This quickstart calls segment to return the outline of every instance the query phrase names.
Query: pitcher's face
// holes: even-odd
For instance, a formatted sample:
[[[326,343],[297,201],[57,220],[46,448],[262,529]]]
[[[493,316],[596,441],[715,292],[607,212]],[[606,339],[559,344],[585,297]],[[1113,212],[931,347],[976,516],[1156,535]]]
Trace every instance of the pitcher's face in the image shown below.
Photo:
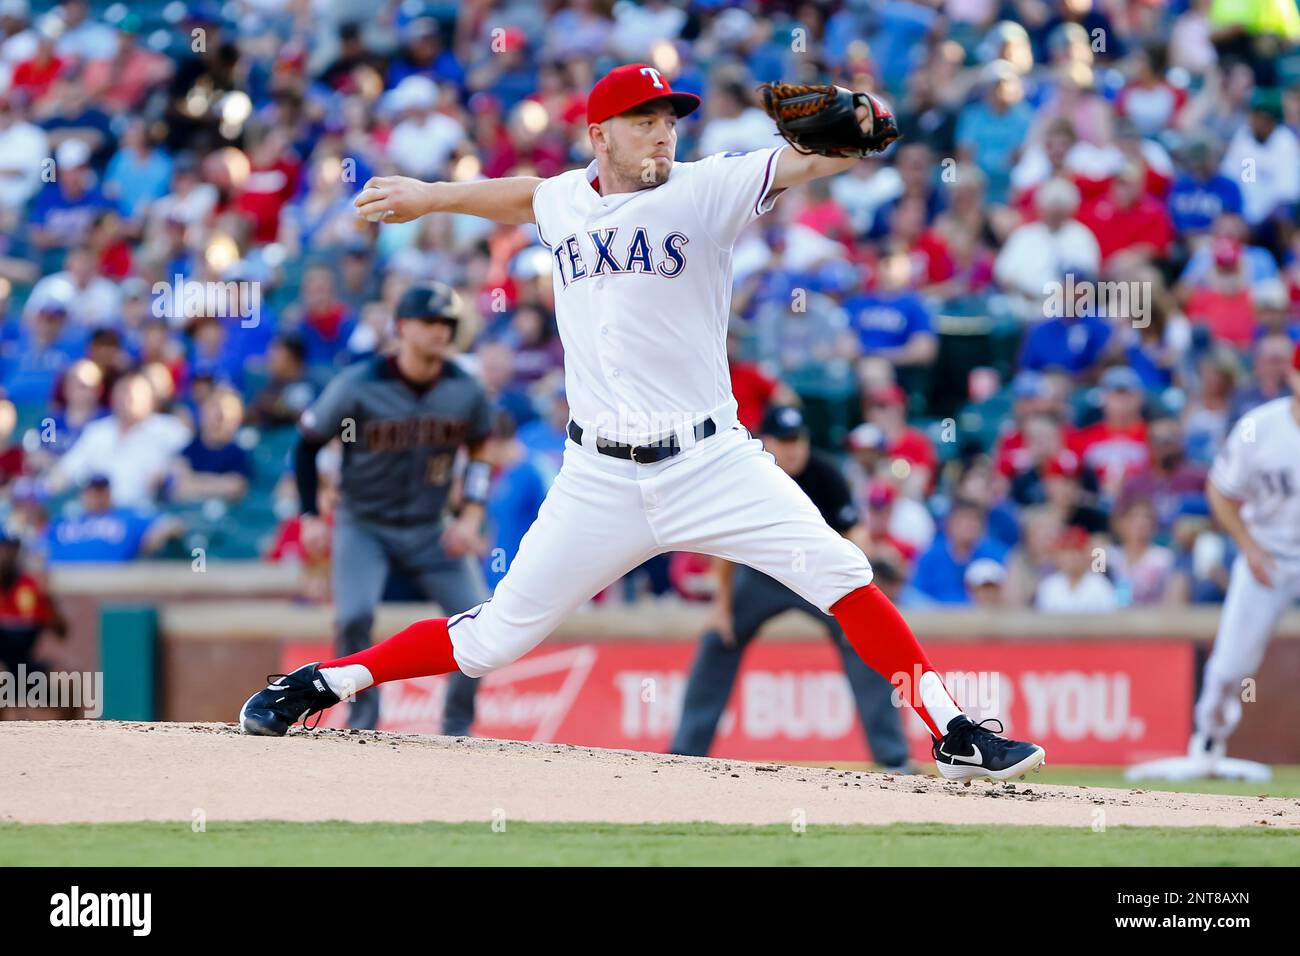
[[[591,135],[598,159],[608,166],[617,180],[641,188],[652,188],[666,181],[673,165],[677,142],[676,115],[670,104],[664,101],[651,101],[594,126]]]

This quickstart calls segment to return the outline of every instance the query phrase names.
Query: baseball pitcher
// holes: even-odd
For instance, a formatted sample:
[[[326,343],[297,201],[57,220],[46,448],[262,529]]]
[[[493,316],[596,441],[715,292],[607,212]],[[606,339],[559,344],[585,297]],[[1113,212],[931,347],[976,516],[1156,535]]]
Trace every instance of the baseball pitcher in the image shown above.
[[[614,69],[593,87],[587,103],[588,137],[595,158],[588,167],[544,179],[520,176],[481,182],[425,183],[402,177],[371,178],[355,202],[362,217],[402,223],[436,211],[468,214],[507,224],[535,223],[540,241],[549,248],[571,414],[562,467],[493,599],[455,616],[419,622],[372,648],[284,674],[244,703],[239,720],[245,733],[283,735],[293,723],[335,704],[343,691],[423,675],[458,672],[475,678],[513,662],[539,644],[571,611],[649,557],[677,549],[696,552],[751,566],[836,618],[859,657],[894,683],[932,732],[934,757],[946,779],[1009,778],[1038,767],[1046,757],[1041,746],[1008,739],[963,715],[902,617],[876,586],[863,551],[830,528],[812,502],[737,421],[726,356],[734,244],[743,229],[771,208],[783,190],[841,172],[898,138],[891,111],[875,97],[834,87],[763,86],[764,102],[791,144],[676,163],[677,120],[698,108],[699,97],[673,91],[667,78],[651,65],[631,64]]]

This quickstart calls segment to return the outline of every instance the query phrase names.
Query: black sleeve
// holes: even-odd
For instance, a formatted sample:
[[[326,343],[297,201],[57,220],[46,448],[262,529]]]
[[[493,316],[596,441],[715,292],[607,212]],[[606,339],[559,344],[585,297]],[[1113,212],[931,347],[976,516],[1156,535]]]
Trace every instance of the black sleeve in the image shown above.
[[[853,501],[851,490],[847,480],[834,461],[815,452],[809,464],[816,472],[816,476],[811,485],[810,496],[830,527],[841,535],[859,522],[858,509]]]
[[[329,442],[318,440],[305,433],[300,433],[299,441],[295,448],[294,463],[295,480],[300,502],[300,512],[305,515],[318,515],[317,495],[319,480],[317,465],[317,452]]]

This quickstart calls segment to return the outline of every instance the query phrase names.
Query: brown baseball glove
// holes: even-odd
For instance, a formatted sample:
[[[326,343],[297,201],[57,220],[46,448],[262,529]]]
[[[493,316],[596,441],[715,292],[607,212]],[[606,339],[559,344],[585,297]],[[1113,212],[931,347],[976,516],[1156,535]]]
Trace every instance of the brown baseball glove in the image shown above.
[[[839,157],[865,157],[879,152],[901,137],[891,109],[872,94],[851,91],[838,86],[779,83],[763,83],[758,88],[763,107],[776,123],[780,133],[800,153]],[[857,114],[858,106],[866,106],[872,119],[870,132],[865,132]]]

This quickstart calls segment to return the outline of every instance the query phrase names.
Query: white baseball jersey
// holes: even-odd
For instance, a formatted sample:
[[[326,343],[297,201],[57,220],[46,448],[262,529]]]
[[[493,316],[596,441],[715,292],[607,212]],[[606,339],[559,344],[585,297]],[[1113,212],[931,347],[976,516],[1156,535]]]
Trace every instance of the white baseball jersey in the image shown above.
[[[1235,560],[1212,653],[1207,662],[1196,709],[1196,732],[1218,741],[1226,741],[1241,720],[1241,680],[1259,672],[1271,633],[1282,613],[1300,597],[1300,424],[1296,421],[1291,397],[1273,400],[1247,412],[1234,427],[1212,467],[1209,479],[1224,493],[1243,502],[1241,514],[1251,536],[1277,559],[1270,573],[1271,581],[1267,586],[1256,579],[1242,554]]]
[[[1284,397],[1266,403],[1246,413],[1232,430],[1212,467],[1210,479],[1226,495],[1243,501],[1242,517],[1253,538],[1271,553],[1284,560],[1300,561],[1300,424],[1296,421],[1291,397]]]
[[[732,246],[741,230],[773,205],[775,195],[769,195],[780,147],[744,153],[723,153],[694,162],[675,163],[666,182],[650,189],[602,196],[596,189],[597,164],[544,180],[533,193],[533,208],[540,236],[551,251],[558,326],[565,354],[567,396],[573,419],[585,429],[596,428],[601,437],[632,444],[645,443],[708,417],[735,420],[726,352],[726,337],[732,287]]]
[[[828,526],[804,491],[736,420],[725,347],[732,281],[731,250],[740,230],[768,208],[779,148],[676,164],[665,183],[644,191],[602,196],[593,188],[596,166],[547,179],[534,191],[533,206],[542,239],[551,248],[559,327],[565,350],[566,382],[571,413],[583,430],[580,443],[567,439],[561,470],[491,600],[449,620],[449,631],[459,669],[476,678],[517,659],[541,642],[567,614],[624,574],[656,555],[683,549],[749,565],[781,582],[823,611],[873,578],[863,552]],[[644,445],[676,434],[683,450],[666,460],[646,465],[599,454],[597,438]],[[709,416],[717,433],[696,442],[691,426]]]

